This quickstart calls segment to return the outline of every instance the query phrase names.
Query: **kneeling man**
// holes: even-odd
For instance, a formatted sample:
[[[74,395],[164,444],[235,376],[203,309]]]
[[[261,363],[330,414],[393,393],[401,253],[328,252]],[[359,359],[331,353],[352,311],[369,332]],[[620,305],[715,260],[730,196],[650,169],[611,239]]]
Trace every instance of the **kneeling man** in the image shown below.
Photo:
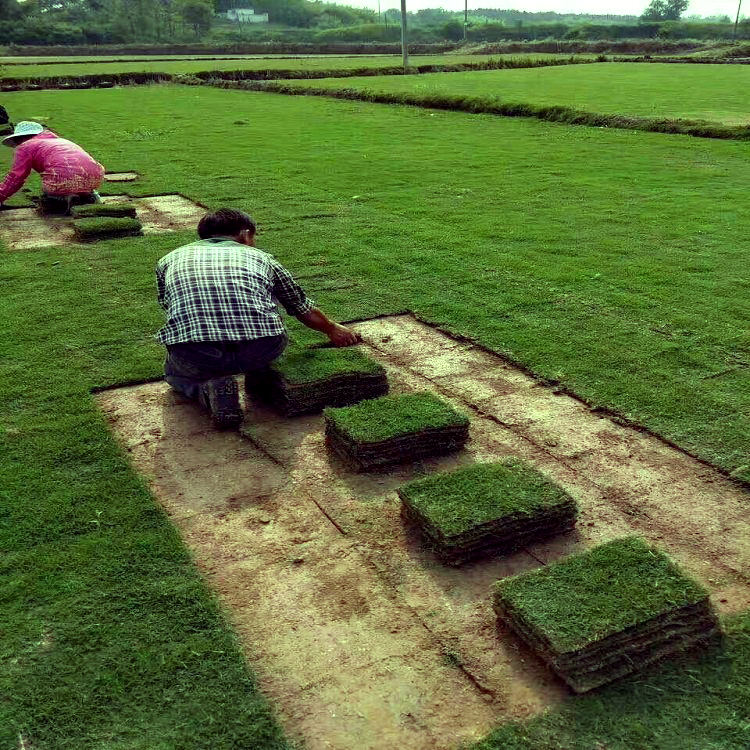
[[[239,401],[238,387],[232,375],[262,369],[282,354],[287,342],[286,332],[276,305],[277,301],[292,315],[309,328],[324,333],[335,346],[349,346],[357,343],[358,337],[353,331],[329,319],[307,296],[288,271],[271,256],[254,247],[256,226],[252,218],[243,212],[225,208],[205,215],[198,225],[199,241],[174,250],[159,261],[156,269],[159,303],[166,312],[167,322],[156,336],[166,346],[165,379],[174,388],[209,409],[216,425],[224,429],[238,426],[243,417]]]

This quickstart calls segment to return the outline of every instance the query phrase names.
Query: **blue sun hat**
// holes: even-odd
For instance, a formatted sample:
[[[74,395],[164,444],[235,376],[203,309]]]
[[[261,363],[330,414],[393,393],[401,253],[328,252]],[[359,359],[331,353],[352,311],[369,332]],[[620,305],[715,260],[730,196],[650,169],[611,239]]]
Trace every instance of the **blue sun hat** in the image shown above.
[[[12,146],[14,145],[14,139],[20,137],[41,134],[44,130],[44,126],[39,123],[31,121],[22,121],[17,123],[12,134],[2,139],[2,141],[5,145]]]

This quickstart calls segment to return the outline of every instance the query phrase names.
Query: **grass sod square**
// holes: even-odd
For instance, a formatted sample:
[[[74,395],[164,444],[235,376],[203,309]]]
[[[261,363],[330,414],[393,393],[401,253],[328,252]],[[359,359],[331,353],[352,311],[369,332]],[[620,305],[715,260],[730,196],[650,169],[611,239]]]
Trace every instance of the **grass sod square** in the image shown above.
[[[286,416],[317,412],[331,406],[347,406],[368,398],[375,398],[388,393],[388,382],[385,369],[356,349],[339,349],[326,347],[297,350],[286,354],[263,371],[246,376],[246,388],[250,396],[269,405]]]
[[[526,463],[518,460],[511,460],[500,463],[477,464],[449,473],[439,474],[409,483],[397,491],[403,503],[403,515],[417,524],[431,547],[448,564],[459,564],[486,553],[507,554],[523,546],[569,529],[574,526],[578,511],[575,501],[563,490]]]
[[[74,219],[94,218],[105,217],[130,218],[136,219],[136,210],[135,206],[112,204],[86,204],[88,205],[74,206],[71,210],[71,214]]]
[[[325,409],[326,437],[330,448],[355,470],[364,471],[429,456],[444,454],[462,448],[468,438],[470,419],[430,392],[386,396],[361,402],[355,406]]]
[[[634,671],[656,660],[709,639],[718,632],[718,621],[708,601],[708,594],[700,585],[682,573],[667,555],[651,547],[642,538],[631,537],[611,542],[544,568],[497,582],[493,592],[493,604],[498,614],[577,692],[584,692]]]
[[[130,236],[139,236],[143,234],[141,222],[136,219],[123,217],[99,217],[95,218],[78,219],[73,221],[73,227],[76,239],[83,242],[91,242],[99,240]]]

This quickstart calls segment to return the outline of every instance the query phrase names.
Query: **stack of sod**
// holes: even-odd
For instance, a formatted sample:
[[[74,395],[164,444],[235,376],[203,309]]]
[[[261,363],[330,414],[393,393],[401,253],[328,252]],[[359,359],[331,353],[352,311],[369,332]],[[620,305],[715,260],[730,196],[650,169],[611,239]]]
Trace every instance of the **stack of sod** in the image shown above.
[[[503,463],[477,464],[449,473],[438,474],[409,483],[399,490],[404,517],[416,523],[429,545],[445,563],[458,565],[485,554],[508,554],[526,545],[569,530],[575,525],[578,510],[575,501],[563,490],[522,461],[511,460]]]
[[[493,598],[495,610],[576,692],[584,692],[635,671],[659,659],[707,640],[719,632],[718,620],[709,603],[707,592],[698,584],[685,576],[665,554],[649,546],[639,537],[617,540],[545,568],[503,580],[495,584]]]
[[[325,410],[326,435],[329,446],[355,470],[366,471],[405,461],[435,455],[441,455],[462,447],[468,439],[469,419],[429,392],[389,396],[362,402],[354,406]]]
[[[74,234],[77,240],[86,242],[128,236],[138,236],[143,234],[141,222],[136,219],[120,217],[102,217],[94,218],[77,219],[73,221]]]
[[[250,395],[262,402],[268,404],[286,416],[318,412],[326,407],[351,405],[363,400],[382,396],[388,392],[388,383],[385,369],[355,349],[316,348],[296,351],[285,356],[263,371],[246,375],[246,389]]]
[[[104,217],[136,218],[136,206],[119,204],[86,204],[88,205],[74,206],[71,210],[71,215],[76,219]]]

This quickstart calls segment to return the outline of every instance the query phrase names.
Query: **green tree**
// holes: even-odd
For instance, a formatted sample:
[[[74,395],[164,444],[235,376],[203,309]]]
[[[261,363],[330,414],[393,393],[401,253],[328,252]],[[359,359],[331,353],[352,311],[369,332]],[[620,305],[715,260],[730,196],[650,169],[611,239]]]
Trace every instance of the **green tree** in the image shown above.
[[[640,18],[645,21],[666,21],[670,20],[677,21],[687,9],[689,4],[689,0],[651,0],[650,4],[646,8]]]
[[[17,0],[0,0],[0,20],[7,20],[16,18],[20,15],[21,11]]]
[[[464,38],[464,27],[462,22],[455,18],[443,24],[441,31],[443,36],[447,39],[453,41],[458,41]]]
[[[181,0],[178,9],[178,13],[186,24],[192,27],[197,38],[211,29],[214,13],[214,4],[212,0]]]

